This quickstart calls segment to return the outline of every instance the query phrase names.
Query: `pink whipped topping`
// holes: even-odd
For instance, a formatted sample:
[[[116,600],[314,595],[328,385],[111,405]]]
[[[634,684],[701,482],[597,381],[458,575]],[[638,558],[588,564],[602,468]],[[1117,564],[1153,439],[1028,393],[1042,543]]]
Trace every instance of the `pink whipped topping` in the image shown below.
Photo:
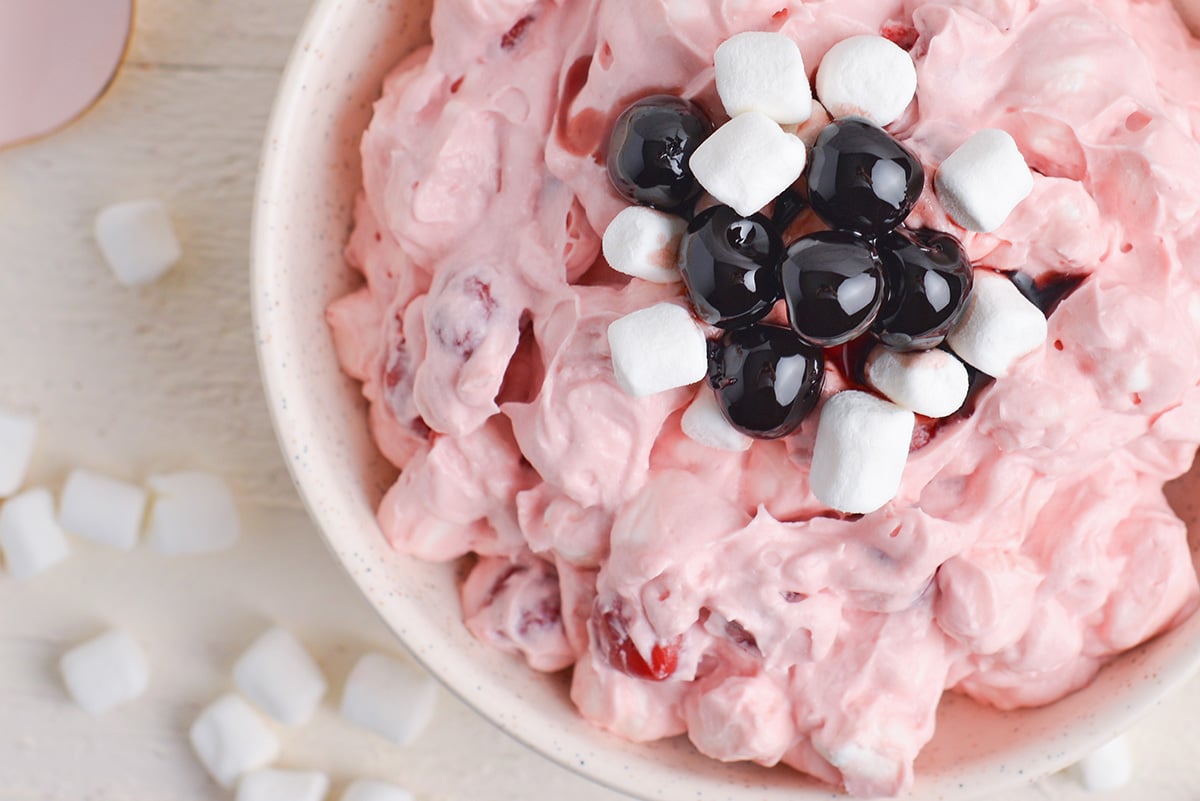
[[[476,635],[548,672],[574,666],[572,697],[588,720],[637,742],[683,734],[712,758],[786,764],[864,795],[897,793],[911,783],[913,759],[932,734],[939,697],[948,688],[1002,708],[1046,704],[1086,684],[1106,660],[1181,621],[1199,597],[1184,526],[1166,505],[1161,486],[1188,468],[1200,442],[1200,170],[1200,51],[1165,0],[823,0],[436,0],[432,46],[411,55],[390,77],[363,145],[365,186],[348,255],[367,283],[327,313],[345,372],[362,381],[378,446],[403,471],[378,514],[394,547],[432,561],[479,555],[462,589],[465,622]],[[943,425],[920,424],[898,499],[875,514],[850,519],[823,509],[807,489],[814,423],[784,442],[756,442],[746,455],[710,451],[683,436],[678,422],[696,387],[642,399],[629,398],[615,382],[604,332],[618,316],[666,299],[681,302],[681,288],[627,280],[602,263],[598,234],[625,205],[607,181],[602,153],[613,120],[629,101],[664,90],[696,99],[720,121],[711,58],[720,42],[743,30],[780,30],[798,41],[811,71],[829,47],[850,35],[881,32],[910,48],[919,74],[918,100],[891,130],[919,154],[929,172],[971,133],[988,126],[1009,130],[1036,173],[1034,193],[995,235],[967,234],[949,221],[930,189],[909,222],[959,234],[977,266],[1086,280],[1052,315],[1049,344],[980,396],[973,413]],[[826,393],[847,384],[831,363]]]

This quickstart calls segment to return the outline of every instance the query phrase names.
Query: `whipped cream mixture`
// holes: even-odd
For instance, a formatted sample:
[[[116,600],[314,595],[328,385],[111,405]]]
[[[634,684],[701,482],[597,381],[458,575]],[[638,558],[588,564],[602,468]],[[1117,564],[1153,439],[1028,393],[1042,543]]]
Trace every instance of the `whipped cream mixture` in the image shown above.
[[[822,0],[436,0],[432,46],[412,54],[390,75],[363,144],[364,187],[347,256],[367,283],[327,313],[345,371],[363,383],[376,442],[402,473],[378,511],[381,527],[396,549],[433,561],[478,555],[461,593],[466,624],[478,636],[548,672],[574,667],[572,698],[589,721],[639,742],[683,734],[712,758],[788,765],[863,795],[897,793],[911,783],[913,759],[932,735],[938,700],[947,688],[1001,708],[1046,704],[1086,684],[1106,660],[1179,622],[1197,603],[1197,584],[1184,528],[1163,499],[1162,485],[1190,466],[1200,440],[1200,50],[1166,0]],[[680,415],[703,385],[635,400],[615,383],[605,331],[613,319],[682,294],[682,287],[629,280],[602,262],[599,234],[627,204],[610,186],[603,154],[613,121],[632,100],[662,92],[692,98],[721,123],[711,64],[718,44],[744,30],[782,31],[798,43],[811,74],[829,47],[853,34],[882,33],[912,51],[919,79],[918,99],[889,130],[920,156],[928,174],[970,134],[990,126],[1010,132],[1035,173],[1034,194],[993,234],[969,234],[954,224],[927,190],[908,223],[955,233],[977,267],[1020,272],[1044,285],[1083,280],[1051,316],[1049,342],[948,421],[920,420],[898,498],[877,513],[849,518],[822,507],[808,489],[816,417],[788,440],[755,442],[746,454],[707,449],[681,434]],[[833,358],[827,366],[826,397],[850,384]]]

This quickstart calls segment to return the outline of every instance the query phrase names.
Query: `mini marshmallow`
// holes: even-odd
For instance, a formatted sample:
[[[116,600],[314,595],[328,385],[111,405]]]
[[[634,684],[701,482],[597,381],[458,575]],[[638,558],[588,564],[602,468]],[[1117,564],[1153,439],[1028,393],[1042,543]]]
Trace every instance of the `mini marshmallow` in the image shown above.
[[[374,732],[399,745],[406,745],[414,741],[433,719],[438,689],[436,683],[421,671],[395,659],[378,654],[365,654],[356,664],[346,681],[341,706],[341,714],[346,720]]]
[[[144,653],[139,644],[125,632],[113,629],[66,652],[60,660],[60,671],[69,694],[77,705],[92,715],[99,715],[122,704],[140,697],[144,694],[149,682],[149,671]]]
[[[99,248],[119,282],[130,287],[151,283],[171,269],[182,258],[182,250],[165,207],[161,201],[151,199],[118,204],[102,209],[95,221],[94,232]]]
[[[898,406],[931,418],[947,417],[960,409],[965,401],[969,390],[969,376],[966,368],[954,355],[938,349],[908,353],[899,353],[880,346],[874,349],[867,360],[865,372],[869,384]]]
[[[984,270],[975,270],[973,292],[965,314],[946,339],[955,354],[987,375],[998,378],[1006,376],[1014,364],[1043,345],[1048,335],[1048,323],[1041,310],[1024,297],[1014,284],[1004,276]]]
[[[985,233],[995,231],[1033,190],[1033,176],[1014,139],[1005,130],[985,129],[975,134],[943,161],[935,176],[936,193],[947,214],[956,222],[968,230]]]
[[[276,759],[280,751],[279,740],[262,717],[247,703],[236,695],[230,694],[219,699],[203,710],[190,729],[190,739],[196,755],[216,782],[229,789],[243,774],[266,766]]]
[[[709,387],[704,386],[681,418],[681,427],[684,434],[697,443],[713,449],[734,452],[743,452],[750,449],[753,439],[736,429],[726,418],[722,412],[715,394]]]
[[[235,664],[233,672],[235,683],[240,691],[252,702],[274,719],[288,726],[297,726],[309,721],[326,692],[327,686],[319,667],[301,643],[289,631],[276,627],[265,632],[242,654]]]
[[[812,111],[812,93],[800,49],[792,39],[782,33],[746,32],[732,37],[719,46],[714,57],[717,91],[729,116],[735,117],[750,111],[760,112],[782,125],[800,124],[809,119]]]
[[[143,488],[86,470],[76,469],[68,476],[60,501],[59,522],[66,531],[91,541],[125,550],[132,550],[137,544],[148,495]]]
[[[860,391],[844,391],[830,398],[821,411],[811,465],[810,484],[814,496],[824,504],[845,513],[862,514],[877,511],[896,496],[907,460],[915,423],[915,414],[894,404]]]
[[[682,218],[641,206],[632,206],[626,208],[614,218],[604,233],[602,245],[605,259],[614,270],[647,281],[666,284],[681,281],[681,274],[677,266],[678,252],[681,240],[687,229],[687,222]]]
[[[1123,736],[1111,741],[1080,761],[1075,767],[1082,785],[1087,791],[1099,793],[1115,791],[1127,785],[1132,779],[1133,765],[1127,741]]]
[[[37,434],[37,422],[35,418],[0,410],[0,498],[12,496],[24,482],[33,455]]]
[[[823,58],[816,75],[817,96],[833,118],[861,116],[880,126],[890,125],[902,115],[914,98],[917,87],[917,76],[914,64],[909,54],[893,42],[883,37],[874,35],[862,35],[849,38],[833,46]]]
[[[238,540],[240,533],[239,519],[231,491],[222,479],[217,476],[200,472],[184,472],[175,474],[152,476],[147,482],[155,496],[148,521],[148,542],[153,549],[165,555],[184,555],[213,552],[229,548]]]
[[[8,574],[15,579],[27,579],[52,567],[65,559],[70,553],[70,547],[54,513],[54,498],[48,489],[36,488],[9,499],[0,509],[0,548],[4,553]]]
[[[341,801],[414,801],[414,797],[411,792],[396,785],[384,782],[371,780],[357,780],[349,786],[341,797]]]
[[[807,159],[807,150],[799,138],[786,132],[769,117],[759,112],[751,111],[734,118],[720,128],[699,146],[690,159],[690,166],[699,183],[715,198],[744,216],[752,215],[768,204],[796,181],[804,171]]]
[[[244,774],[237,787],[236,801],[322,801],[326,796],[330,787],[330,780],[325,773],[310,771],[296,771],[272,769],[263,769]]]
[[[706,377],[708,368],[707,342],[703,331],[688,310],[676,304],[665,302],[629,314],[611,323],[608,329],[608,337],[616,379],[624,390],[634,397],[643,397],[696,383]]]

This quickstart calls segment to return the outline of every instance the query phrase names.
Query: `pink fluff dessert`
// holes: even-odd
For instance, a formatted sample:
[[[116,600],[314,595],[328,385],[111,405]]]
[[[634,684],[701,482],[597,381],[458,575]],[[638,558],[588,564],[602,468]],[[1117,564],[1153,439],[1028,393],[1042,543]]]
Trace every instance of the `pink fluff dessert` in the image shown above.
[[[571,698],[592,723],[636,742],[686,734],[706,756],[792,767],[863,796],[899,793],[911,784],[915,757],[932,736],[938,700],[947,689],[1004,709],[1046,704],[1087,684],[1107,660],[1182,621],[1200,597],[1184,527],[1163,498],[1163,483],[1187,471],[1200,443],[1200,274],[1191,263],[1200,245],[1199,49],[1168,2],[800,0],[436,0],[430,46],[409,56],[389,78],[363,142],[364,184],[347,258],[366,284],[330,307],[328,316],[344,371],[362,383],[375,440],[401,474],[378,510],[381,529],[398,550],[433,561],[472,559],[461,593],[465,623],[475,635],[549,673],[573,668]],[[714,52],[742,31],[778,31],[796,42],[811,72],[832,46],[857,34],[883,34],[910,51],[920,86],[916,101],[887,129],[916,154],[930,177],[964,139],[984,127],[1007,131],[1034,172],[1032,194],[992,234],[965,231],[927,190],[906,223],[957,235],[975,268],[1020,273],[1042,288],[1073,287],[1049,317],[1047,341],[944,421],[918,417],[899,491],[883,508],[863,515],[842,514],[816,498],[810,483],[816,417],[788,438],[756,440],[746,451],[716,451],[685,435],[681,419],[704,383],[636,398],[617,381],[607,331],[614,320],[659,303],[687,303],[683,286],[629,279],[601,257],[601,235],[629,202],[615,191],[605,164],[612,125],[630,102],[663,92],[692,100],[719,124],[726,119],[714,83]],[[844,358],[825,362],[822,403],[858,381]]]

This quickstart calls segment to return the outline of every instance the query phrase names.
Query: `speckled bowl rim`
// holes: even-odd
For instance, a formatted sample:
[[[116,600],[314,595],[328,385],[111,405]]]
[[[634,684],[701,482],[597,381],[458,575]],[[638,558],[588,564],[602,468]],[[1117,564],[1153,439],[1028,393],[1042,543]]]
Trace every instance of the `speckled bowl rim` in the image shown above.
[[[516,660],[466,640],[453,598],[453,570],[442,566],[421,566],[388,551],[374,522],[348,528],[346,520],[365,521],[363,506],[378,496],[378,486],[333,490],[340,476],[332,462],[343,451],[323,447],[315,434],[329,412],[321,403],[356,409],[362,427],[363,404],[352,381],[327,376],[318,384],[296,364],[301,358],[331,360],[333,353],[322,314],[295,320],[295,285],[307,275],[287,258],[303,231],[304,216],[297,206],[309,164],[299,163],[297,140],[318,135],[298,128],[337,111],[324,92],[337,75],[350,83],[369,71],[369,57],[380,58],[378,40],[371,54],[338,50],[351,14],[380,17],[422,7],[428,0],[317,0],[285,71],[266,137],[255,204],[251,271],[256,345],[269,408],[283,454],[304,503],[334,555],[408,650],[454,694],[510,735],[559,764],[610,788],[644,799],[752,801],[807,801],[845,797],[800,779],[792,771],[723,764],[701,757],[681,738],[641,746],[625,743],[564,714],[565,692],[560,679],[534,676]],[[1166,694],[1185,682],[1200,663],[1200,616],[1194,616],[1178,629],[1122,656],[1085,689],[1047,708],[1003,714],[948,694],[939,713],[939,734],[918,759],[918,783],[909,799],[975,799],[1063,768],[1128,727]],[[318,240],[328,246],[327,237],[346,237],[345,204],[331,211]],[[408,594],[400,580],[426,582]],[[403,52],[387,52],[391,64],[399,61]],[[324,303],[337,295],[326,285]],[[455,605],[451,616],[441,602]],[[308,215],[319,228],[322,219]]]

